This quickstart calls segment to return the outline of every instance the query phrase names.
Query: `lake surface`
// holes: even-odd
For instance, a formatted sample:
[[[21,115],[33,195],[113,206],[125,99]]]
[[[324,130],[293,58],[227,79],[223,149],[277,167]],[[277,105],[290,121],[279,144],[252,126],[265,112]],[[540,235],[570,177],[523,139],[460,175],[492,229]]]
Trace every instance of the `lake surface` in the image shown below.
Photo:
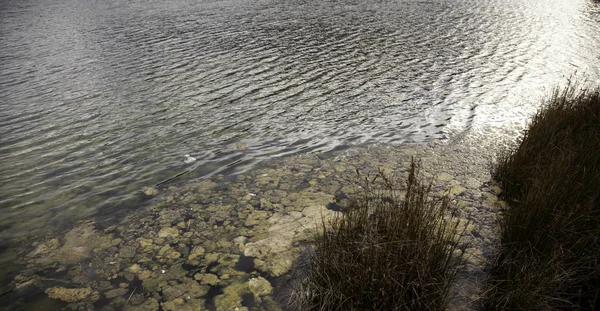
[[[3,240],[48,229],[90,216],[112,222],[138,206],[143,199],[138,190],[188,170],[183,180],[220,174],[231,175],[249,170],[265,159],[308,152],[329,151],[379,142],[398,144],[443,139],[477,125],[522,123],[535,111],[541,97],[573,75],[600,84],[600,3],[587,0],[527,1],[523,0],[341,1],[292,1],[80,0],[3,0],[0,5],[0,236]],[[198,160],[185,165],[185,153]]]

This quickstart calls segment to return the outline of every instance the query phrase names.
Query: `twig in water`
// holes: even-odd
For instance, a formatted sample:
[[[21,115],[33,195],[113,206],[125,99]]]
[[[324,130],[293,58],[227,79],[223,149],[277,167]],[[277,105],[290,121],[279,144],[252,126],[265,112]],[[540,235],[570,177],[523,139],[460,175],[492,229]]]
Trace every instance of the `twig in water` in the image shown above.
[[[135,287],[131,294],[129,296],[126,302],[125,306],[127,306],[128,303],[132,297],[135,292],[135,289],[136,291],[137,287]]]
[[[11,290],[13,289],[8,289],[0,293],[0,297],[5,295],[13,291]]]
[[[181,176],[189,172],[190,172],[190,170],[186,170],[170,178],[160,182],[155,185],[157,187],[163,184],[171,181],[176,179]]]

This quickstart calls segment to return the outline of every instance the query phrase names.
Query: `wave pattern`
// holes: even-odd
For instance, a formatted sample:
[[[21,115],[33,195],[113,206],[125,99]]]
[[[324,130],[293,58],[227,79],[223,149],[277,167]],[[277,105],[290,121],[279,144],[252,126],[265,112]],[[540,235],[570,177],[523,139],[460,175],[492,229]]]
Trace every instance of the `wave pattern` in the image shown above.
[[[190,168],[189,179],[218,173],[233,174],[248,170],[264,159],[303,152],[332,150],[352,145],[380,142],[395,143],[446,138],[449,132],[480,124],[520,122],[534,111],[541,95],[576,72],[597,83],[600,78],[600,15],[599,4],[589,1],[548,0],[541,4],[523,0],[458,0],[400,1],[372,0],[327,1],[302,0],[214,1],[160,0],[104,1],[10,0],[0,2],[0,205],[2,236],[11,236],[82,217],[96,216],[110,221],[138,204],[137,190]],[[183,154],[191,154],[199,160],[190,167],[183,164]]]

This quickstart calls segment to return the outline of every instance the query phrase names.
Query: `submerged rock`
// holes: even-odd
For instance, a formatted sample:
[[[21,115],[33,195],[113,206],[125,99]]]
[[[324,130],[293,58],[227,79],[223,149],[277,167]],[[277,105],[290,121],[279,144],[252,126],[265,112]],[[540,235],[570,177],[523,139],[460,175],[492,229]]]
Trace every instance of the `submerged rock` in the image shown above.
[[[58,239],[54,238],[47,241],[38,245],[28,256],[33,257],[40,255],[43,255],[55,250],[60,246],[60,242]]]
[[[159,194],[159,192],[156,188],[150,187],[144,187],[143,190],[144,194],[148,196],[154,196]]]
[[[218,284],[220,280],[219,279],[217,275],[211,274],[202,274],[198,273],[194,275],[194,279],[198,280],[199,281],[203,284],[209,285],[212,286]]]
[[[17,283],[15,287],[15,291],[18,293],[25,293],[29,291],[33,291],[38,289],[36,288],[42,288],[43,284],[40,277],[35,277],[32,279],[30,279],[26,281]],[[14,279],[17,280],[18,276]]]
[[[215,303],[217,311],[230,311],[242,308],[242,304],[243,296],[251,293],[247,283],[234,283],[224,289],[224,293],[215,297]]]
[[[145,291],[150,292],[155,291],[159,291],[165,286],[171,282],[185,279],[187,272],[181,265],[174,265],[167,269],[160,270],[156,270],[147,277],[143,279],[139,278],[142,280],[142,285]],[[141,272],[140,276],[144,274],[146,272]]]
[[[245,226],[249,227],[251,226],[255,226],[260,224],[267,218],[268,218],[269,214],[267,211],[255,210],[253,210],[251,214],[248,215],[246,220],[245,222]]]
[[[246,244],[248,239],[244,236],[239,236],[233,240],[236,246],[237,245],[240,249],[240,250],[244,251],[245,249],[245,244]]]
[[[451,175],[447,173],[442,173],[437,175],[437,179],[440,181],[449,181],[453,179],[454,177]]]
[[[175,238],[179,236],[179,231],[177,228],[171,227],[167,227],[163,228],[159,231],[158,236],[160,238]]]
[[[90,287],[82,288],[75,288],[55,287],[49,288],[44,292],[51,298],[54,299],[59,299],[66,302],[71,303],[87,300],[94,301],[98,299],[97,292],[92,295],[93,291]]]
[[[137,241],[145,252],[151,251],[153,249],[154,245],[152,239],[140,238],[138,238]]]
[[[136,274],[142,271],[142,269],[140,265],[138,264],[134,264],[132,265],[128,268],[129,273],[130,272]]]
[[[129,305],[125,306],[124,310],[127,311],[158,311],[159,309],[159,304],[157,300],[153,298],[149,298],[144,302],[136,306],[137,305]]]
[[[465,192],[468,189],[466,189],[462,187],[457,185],[450,188],[447,193],[449,197],[454,197],[459,195]]]
[[[126,288],[118,288],[109,291],[105,293],[106,298],[111,299],[121,296],[125,295],[128,291]]]
[[[110,247],[112,239],[110,235],[104,235],[95,229],[94,223],[90,221],[74,228],[65,234],[64,239],[64,244],[59,249],[57,243],[59,239],[52,239],[38,246],[35,250],[28,254],[34,263],[41,265],[46,265],[56,263],[67,265],[77,263],[83,259],[91,256],[93,249],[101,250]]]
[[[273,209],[273,204],[271,202],[264,198],[261,198],[259,202],[262,209],[269,210]]]
[[[257,299],[258,298],[262,296],[270,295],[272,292],[272,287],[268,280],[262,277],[256,277],[258,278],[253,278],[248,281],[248,285],[250,290],[254,295]]]
[[[204,295],[208,292],[209,288],[210,287],[201,285],[196,281],[192,279],[188,278],[184,278],[182,283],[173,285],[168,285],[162,288],[162,293],[164,298],[168,300],[173,300],[181,297],[184,299],[198,298]]]
[[[165,311],[201,311],[206,310],[204,306],[205,302],[200,299],[186,299],[179,298],[163,303],[161,305]]]
[[[198,259],[204,256],[205,252],[205,250],[203,247],[199,246],[194,246],[188,257],[188,260],[191,261]]]
[[[166,261],[176,259],[182,256],[181,255],[181,254],[172,248],[168,245],[164,245],[158,252],[157,256],[165,260]]]
[[[119,257],[124,258],[133,258],[136,254],[137,249],[137,245],[129,245],[121,248],[119,252]]]
[[[304,208],[301,212],[276,213],[267,221],[271,225],[268,230],[268,236],[255,242],[247,243],[244,248],[244,255],[250,257],[254,257],[264,261],[269,272],[276,276],[282,275],[288,271],[292,264],[294,257],[294,252],[291,251],[293,242],[304,240],[310,236],[314,231],[324,221],[326,222],[336,213],[327,209],[325,205],[311,205]],[[320,202],[325,203],[326,199]]]

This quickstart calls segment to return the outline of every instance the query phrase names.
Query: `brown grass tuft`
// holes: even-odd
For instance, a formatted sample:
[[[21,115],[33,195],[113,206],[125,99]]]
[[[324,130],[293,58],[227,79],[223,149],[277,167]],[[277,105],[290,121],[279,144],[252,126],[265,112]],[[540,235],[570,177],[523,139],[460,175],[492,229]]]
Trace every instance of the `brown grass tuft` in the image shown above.
[[[498,259],[492,269],[483,305],[485,310],[545,310],[566,309],[591,310],[600,306],[596,302],[600,288],[600,168],[600,90],[579,90],[571,85],[563,90],[556,90],[534,117],[519,144],[500,157],[492,175],[500,182],[504,192],[504,197],[510,204],[501,221],[501,246]]]
[[[366,179],[362,194],[350,201],[345,211],[328,224],[323,224],[322,231],[316,238],[313,254],[302,271],[300,279],[293,291],[292,304],[300,310],[443,310],[447,305],[458,268],[463,261],[459,246],[459,237],[462,231],[447,198],[435,199],[430,198],[430,187],[419,182],[417,166],[413,160],[404,189],[397,189],[399,184],[387,177],[381,172],[372,180]],[[377,178],[381,187],[376,190],[375,182]]]

